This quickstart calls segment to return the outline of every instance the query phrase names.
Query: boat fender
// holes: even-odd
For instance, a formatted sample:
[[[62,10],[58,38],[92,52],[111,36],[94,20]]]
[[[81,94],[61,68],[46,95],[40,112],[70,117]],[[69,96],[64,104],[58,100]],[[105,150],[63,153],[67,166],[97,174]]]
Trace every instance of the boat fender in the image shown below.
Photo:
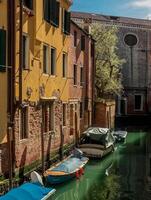
[[[81,167],[79,171],[80,175],[84,175],[84,169],[82,168]]]
[[[79,179],[80,178],[80,174],[79,171],[76,171],[76,178]]]

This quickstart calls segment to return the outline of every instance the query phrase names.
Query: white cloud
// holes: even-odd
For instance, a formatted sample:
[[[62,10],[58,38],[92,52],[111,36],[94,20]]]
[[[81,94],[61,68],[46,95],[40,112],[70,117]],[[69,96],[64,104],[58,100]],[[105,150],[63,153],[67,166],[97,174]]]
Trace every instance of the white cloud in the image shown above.
[[[149,14],[144,18],[151,20],[151,14]]]
[[[151,0],[135,0],[135,1],[129,4],[129,5],[134,7],[137,8],[151,8]]]

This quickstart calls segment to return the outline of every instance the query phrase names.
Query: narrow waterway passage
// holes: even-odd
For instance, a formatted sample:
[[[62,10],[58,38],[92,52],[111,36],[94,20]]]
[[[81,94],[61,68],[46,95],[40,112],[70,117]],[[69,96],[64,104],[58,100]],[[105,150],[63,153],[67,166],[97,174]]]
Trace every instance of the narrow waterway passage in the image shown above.
[[[63,184],[56,187],[56,194],[53,198],[53,200],[150,200],[151,198],[151,133],[141,132],[129,132],[125,143],[120,144],[116,147],[115,152],[111,154],[105,158],[101,161],[90,161],[87,165],[85,169],[85,174],[78,180],[75,179],[69,182]]]

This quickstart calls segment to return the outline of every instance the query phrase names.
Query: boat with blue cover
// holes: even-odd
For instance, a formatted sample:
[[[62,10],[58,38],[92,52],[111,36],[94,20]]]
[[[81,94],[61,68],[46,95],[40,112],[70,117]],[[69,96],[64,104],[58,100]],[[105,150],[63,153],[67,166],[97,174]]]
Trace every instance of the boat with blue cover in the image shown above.
[[[64,160],[56,165],[52,167],[45,171],[44,175],[46,178],[47,183],[52,184],[59,184],[67,181],[75,177],[78,177],[78,179],[80,175],[83,174],[83,169],[84,167],[87,163],[89,159],[88,158],[83,156],[81,151],[77,150],[75,150],[73,154],[72,154]]]
[[[25,183],[20,186],[17,188],[11,190],[6,194],[4,196],[0,197],[0,200],[46,200],[55,193],[56,190],[52,188],[48,188],[44,187],[41,183],[43,183],[38,181],[31,183]],[[37,174],[34,174],[34,177],[37,176]],[[38,176],[38,179],[36,178],[37,181],[39,178]]]

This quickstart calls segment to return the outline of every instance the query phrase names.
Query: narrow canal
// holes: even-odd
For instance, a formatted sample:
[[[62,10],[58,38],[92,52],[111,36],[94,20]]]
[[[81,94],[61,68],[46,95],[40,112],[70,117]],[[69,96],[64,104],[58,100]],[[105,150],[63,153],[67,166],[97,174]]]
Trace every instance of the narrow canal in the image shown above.
[[[105,158],[101,161],[90,161],[87,165],[85,169],[85,174],[78,180],[75,179],[71,181],[56,187],[57,192],[53,199],[54,200],[150,200],[151,198],[151,134],[147,132],[139,131],[137,132],[129,132],[125,143],[121,144],[118,144],[114,152]]]

